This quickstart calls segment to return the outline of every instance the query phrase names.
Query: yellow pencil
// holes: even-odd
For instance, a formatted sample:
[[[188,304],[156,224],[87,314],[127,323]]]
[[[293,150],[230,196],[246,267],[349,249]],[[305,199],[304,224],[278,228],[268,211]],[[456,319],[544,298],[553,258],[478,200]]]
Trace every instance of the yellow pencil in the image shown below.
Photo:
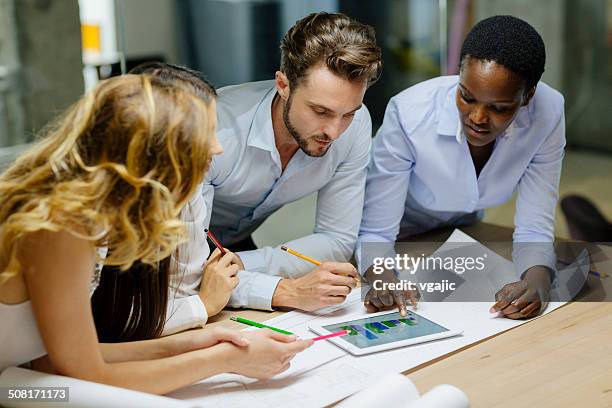
[[[281,250],[285,251],[295,256],[312,263],[313,264],[319,267],[322,263],[319,261],[307,256],[300,253],[285,246],[281,246]],[[346,274],[338,274],[340,275],[350,277],[356,280],[357,281],[359,281],[359,277]]]
[[[281,246],[281,249],[291,254],[304,260],[312,263],[317,266],[321,266],[321,262],[302,254],[289,248],[285,246]]]

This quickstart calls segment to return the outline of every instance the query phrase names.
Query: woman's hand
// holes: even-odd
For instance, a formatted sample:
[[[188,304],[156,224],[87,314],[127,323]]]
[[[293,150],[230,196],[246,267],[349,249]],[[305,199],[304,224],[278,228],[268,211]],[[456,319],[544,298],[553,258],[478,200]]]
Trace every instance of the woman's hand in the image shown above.
[[[496,303],[491,307],[490,312],[493,313],[499,312],[505,317],[512,319],[525,319],[534,317],[540,314],[546,307],[548,303],[550,286],[550,275],[548,271],[545,267],[536,266],[529,269],[525,274],[522,280],[507,284],[499,291],[495,294]]]
[[[168,343],[171,350],[171,355],[175,355],[201,349],[207,348],[223,342],[227,342],[239,347],[247,347],[250,343],[244,332],[218,327],[210,328],[206,328],[191,330],[180,333],[163,338]]]
[[[230,359],[230,371],[239,374],[258,379],[267,379],[286,370],[290,367],[290,362],[296,354],[304,350],[314,343],[312,340],[298,340],[293,336],[286,335],[267,329],[261,329],[252,331],[242,332],[242,335],[247,338],[249,346],[236,348]]]
[[[215,249],[209,258],[205,267],[203,274],[199,295],[205,307],[209,317],[217,314],[227,305],[233,290],[239,284],[239,279],[237,275],[238,271],[242,268],[242,264],[238,256],[233,253],[228,251],[222,257],[219,250]]]

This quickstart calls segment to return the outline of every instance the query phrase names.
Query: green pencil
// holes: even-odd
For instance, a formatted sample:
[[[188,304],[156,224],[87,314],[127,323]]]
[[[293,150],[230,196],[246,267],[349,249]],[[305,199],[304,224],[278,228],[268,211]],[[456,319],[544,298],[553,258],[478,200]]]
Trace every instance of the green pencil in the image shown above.
[[[284,334],[289,335],[293,335],[293,333],[277,328],[253,321],[237,316],[231,316],[230,319],[231,320],[244,324],[260,328],[267,328],[274,331]]]

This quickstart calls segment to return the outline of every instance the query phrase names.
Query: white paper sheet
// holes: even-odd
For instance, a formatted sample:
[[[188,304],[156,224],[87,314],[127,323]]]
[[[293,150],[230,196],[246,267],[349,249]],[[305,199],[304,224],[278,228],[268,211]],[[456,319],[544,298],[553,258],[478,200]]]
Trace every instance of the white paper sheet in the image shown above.
[[[336,408],[369,408],[374,407],[397,408],[469,408],[469,401],[465,393],[458,388],[447,384],[440,385],[433,388],[421,397],[416,387],[412,381],[404,375],[398,374],[389,374],[367,388],[359,392],[352,395],[338,404]]]
[[[418,399],[407,404],[402,408],[469,408],[470,406],[469,401],[465,393],[457,387],[446,384],[442,384],[433,388]]]
[[[335,408],[369,408],[374,407],[397,408],[405,408],[406,405],[420,398],[419,392],[413,382],[405,376],[400,374],[388,374],[367,388],[350,396],[338,404]]]
[[[491,336],[527,322],[493,316],[488,311],[493,302],[450,303],[420,302],[417,309],[443,324],[450,321],[464,330],[464,335],[358,357],[347,354],[342,351],[343,355],[308,371],[296,367],[296,374],[289,374],[282,377],[265,381],[255,381],[239,376],[218,376],[178,391],[168,396],[207,406],[223,406],[256,408],[285,406],[300,407],[318,407],[331,404],[373,384],[386,374],[403,372]],[[339,317],[350,319],[365,314],[359,291],[354,291],[341,306],[310,313],[294,311],[267,321],[268,324],[302,333],[310,323],[324,324]],[[448,241],[457,242],[475,242],[472,238],[457,229]],[[493,252],[494,261],[508,270],[513,270],[511,262]],[[560,307],[563,302],[549,303],[545,313]],[[218,382],[229,378],[233,382]],[[296,361],[297,367],[304,363]],[[493,261],[489,257],[488,264]]]

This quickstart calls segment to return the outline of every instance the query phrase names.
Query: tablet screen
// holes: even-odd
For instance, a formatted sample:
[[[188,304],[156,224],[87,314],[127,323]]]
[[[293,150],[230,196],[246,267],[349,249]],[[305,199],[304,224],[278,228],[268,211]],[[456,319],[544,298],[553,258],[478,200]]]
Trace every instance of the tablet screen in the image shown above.
[[[406,317],[401,317],[400,312],[394,312],[382,315],[343,322],[322,327],[333,333],[342,330],[347,330],[350,334],[340,337],[344,340],[359,348],[364,348],[382,345],[398,341],[405,340],[448,331],[448,329],[429,320],[413,312],[409,311]]]

